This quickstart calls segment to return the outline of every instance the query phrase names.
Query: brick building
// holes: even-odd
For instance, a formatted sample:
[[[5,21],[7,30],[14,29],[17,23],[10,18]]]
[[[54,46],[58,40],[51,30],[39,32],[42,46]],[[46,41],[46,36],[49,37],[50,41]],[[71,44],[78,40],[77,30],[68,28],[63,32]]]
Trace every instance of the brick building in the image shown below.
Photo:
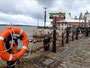
[[[90,16],[88,12],[86,12],[84,16],[83,17],[82,19],[81,13],[79,18],[72,19],[71,17],[71,14],[66,11],[59,11],[61,12],[57,11],[49,11],[49,21],[53,24],[55,25],[55,23],[58,25],[56,25],[58,29],[62,29],[62,30],[67,28],[68,27],[74,27],[78,26],[83,27],[89,27],[90,25],[89,21],[90,17],[89,19]]]

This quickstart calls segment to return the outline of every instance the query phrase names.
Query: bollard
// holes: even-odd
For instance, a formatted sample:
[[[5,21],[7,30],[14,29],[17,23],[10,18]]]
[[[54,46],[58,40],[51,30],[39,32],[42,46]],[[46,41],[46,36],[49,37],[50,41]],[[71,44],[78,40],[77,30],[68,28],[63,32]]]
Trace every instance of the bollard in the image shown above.
[[[88,32],[89,34],[87,27],[86,29],[86,37],[88,37]]]
[[[48,39],[43,40],[44,50],[44,51],[48,51],[49,49],[50,37],[46,38]],[[46,36],[48,35],[44,36],[45,39]]]
[[[53,38],[53,45],[52,52],[56,53],[56,29],[54,29]]]
[[[74,41],[74,31],[72,31],[72,41]]]
[[[62,46],[64,46],[64,33],[62,33]]]
[[[78,27],[76,30],[76,40],[78,40]]]
[[[67,29],[66,32],[66,42],[68,45],[69,41],[69,29]]]

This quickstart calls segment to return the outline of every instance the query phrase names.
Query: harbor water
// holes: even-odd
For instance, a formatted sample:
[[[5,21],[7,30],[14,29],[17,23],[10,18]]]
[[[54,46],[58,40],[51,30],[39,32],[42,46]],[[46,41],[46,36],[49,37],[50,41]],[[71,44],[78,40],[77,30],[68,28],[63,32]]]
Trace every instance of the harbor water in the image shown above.
[[[9,27],[16,27],[20,28],[25,31],[25,32],[27,35],[29,40],[32,39],[33,39],[33,31],[38,28],[34,26],[0,26],[0,33],[5,29]],[[23,42],[19,40],[18,41],[19,48],[21,48],[23,44]],[[29,43],[29,45],[33,45],[33,43]]]

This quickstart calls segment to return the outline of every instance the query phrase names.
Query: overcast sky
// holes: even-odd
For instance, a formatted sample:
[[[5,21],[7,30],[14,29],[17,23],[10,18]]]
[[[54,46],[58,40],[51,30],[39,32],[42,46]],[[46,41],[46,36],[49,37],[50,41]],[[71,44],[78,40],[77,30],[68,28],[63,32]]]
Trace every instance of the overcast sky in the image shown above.
[[[6,23],[11,24],[9,23],[18,24],[24,24],[33,25],[37,25],[37,21],[39,18],[39,25],[43,25],[44,10],[43,7],[48,7],[47,11],[52,10],[65,10],[69,12],[71,12],[72,16],[72,17],[77,16],[81,13],[79,12],[81,12],[85,13],[86,11],[90,12],[90,0],[0,0],[0,22],[1,24]],[[47,25],[51,24],[50,23],[49,24],[47,19]]]

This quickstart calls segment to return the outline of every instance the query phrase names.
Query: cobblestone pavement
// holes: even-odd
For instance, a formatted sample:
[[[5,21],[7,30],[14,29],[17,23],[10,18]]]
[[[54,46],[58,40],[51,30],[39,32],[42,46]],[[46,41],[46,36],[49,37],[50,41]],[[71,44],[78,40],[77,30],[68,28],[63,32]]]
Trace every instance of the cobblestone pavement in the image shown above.
[[[76,42],[76,46],[75,44],[76,48],[75,49],[71,51],[70,55],[67,55],[64,59],[62,63],[60,64],[58,68],[90,68],[90,41],[89,43],[90,39],[90,38],[85,38],[84,40],[84,38]]]
[[[85,37],[81,38],[78,40],[76,40],[73,42],[68,43],[70,44],[65,44],[65,47],[61,47],[59,46],[57,47],[57,51],[56,53],[52,53],[51,50],[51,48],[48,52],[44,52],[43,49],[38,52],[33,54],[28,58],[21,60],[23,59],[19,60],[22,62],[18,64],[17,63],[16,68],[90,68],[90,44],[89,40],[90,42],[90,37],[87,38]]]

